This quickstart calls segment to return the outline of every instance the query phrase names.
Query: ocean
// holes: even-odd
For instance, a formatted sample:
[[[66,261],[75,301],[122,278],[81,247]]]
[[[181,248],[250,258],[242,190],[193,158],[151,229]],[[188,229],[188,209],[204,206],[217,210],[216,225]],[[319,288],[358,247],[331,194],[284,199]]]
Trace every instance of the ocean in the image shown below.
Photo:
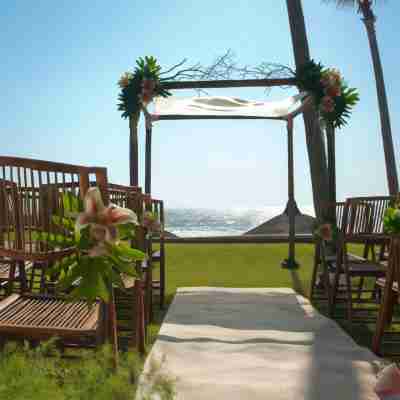
[[[240,235],[268,220],[282,213],[286,206],[270,206],[257,209],[233,209],[219,210],[195,208],[166,209],[165,216],[166,222],[164,229],[181,237],[225,236],[230,235]],[[312,206],[299,207],[301,212],[313,216],[314,212]]]

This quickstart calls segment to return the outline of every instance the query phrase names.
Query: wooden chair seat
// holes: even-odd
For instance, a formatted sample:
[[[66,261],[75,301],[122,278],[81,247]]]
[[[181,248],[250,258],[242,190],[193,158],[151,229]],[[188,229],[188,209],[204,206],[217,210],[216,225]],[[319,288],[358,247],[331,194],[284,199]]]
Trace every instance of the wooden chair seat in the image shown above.
[[[328,266],[329,272],[334,273],[336,270],[337,260],[336,255],[327,255],[326,257],[325,255],[325,260]],[[348,258],[350,262],[364,262],[368,261],[366,259],[353,254],[348,254]]]
[[[365,258],[355,255],[350,253],[349,255],[348,253],[348,257],[350,261],[364,261],[365,259]],[[331,263],[337,262],[336,261],[336,255],[326,255],[325,258],[326,262]]]
[[[27,295],[13,294],[0,302],[0,335],[10,336],[41,340],[45,340],[55,336],[65,339],[71,339],[85,335],[91,336],[95,336],[97,332],[99,324],[99,303],[95,303],[92,307],[88,307],[85,301],[69,302],[65,300],[37,295]]]
[[[381,276],[383,277],[385,274],[385,268],[383,265],[369,261],[357,261],[353,260],[348,263],[348,272],[350,275],[354,275],[367,277],[372,276],[372,277]],[[336,268],[336,262],[331,264]]]

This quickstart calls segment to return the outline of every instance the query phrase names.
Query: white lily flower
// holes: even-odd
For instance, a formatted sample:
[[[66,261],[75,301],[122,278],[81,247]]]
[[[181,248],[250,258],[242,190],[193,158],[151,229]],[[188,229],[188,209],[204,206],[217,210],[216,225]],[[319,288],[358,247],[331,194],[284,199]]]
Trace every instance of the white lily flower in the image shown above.
[[[77,232],[90,225],[90,234],[93,239],[100,243],[88,254],[99,255],[103,255],[105,250],[104,245],[100,246],[101,243],[108,242],[115,242],[117,239],[117,232],[116,225],[129,223],[138,224],[138,220],[136,214],[130,209],[119,207],[113,204],[106,207],[103,202],[100,191],[96,186],[88,190],[84,199],[84,205],[85,211],[79,214],[76,223],[75,228]]]

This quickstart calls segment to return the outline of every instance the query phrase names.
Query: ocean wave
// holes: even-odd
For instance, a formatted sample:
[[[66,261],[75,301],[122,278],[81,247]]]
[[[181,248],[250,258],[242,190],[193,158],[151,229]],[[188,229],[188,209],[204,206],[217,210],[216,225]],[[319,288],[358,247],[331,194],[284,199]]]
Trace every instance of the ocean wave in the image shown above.
[[[167,209],[165,213],[166,221],[166,230],[167,230],[181,237],[227,236],[230,235],[240,235],[268,220],[282,213],[285,208],[284,206],[269,206],[255,209],[237,208],[224,210],[193,208]],[[314,216],[313,206],[301,206],[300,209],[303,213]]]

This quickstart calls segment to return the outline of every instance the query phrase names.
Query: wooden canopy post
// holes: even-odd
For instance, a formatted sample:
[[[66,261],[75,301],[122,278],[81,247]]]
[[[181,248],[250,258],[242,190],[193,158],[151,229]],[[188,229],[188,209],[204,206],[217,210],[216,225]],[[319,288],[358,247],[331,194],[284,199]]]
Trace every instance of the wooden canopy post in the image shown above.
[[[151,194],[151,179],[152,149],[152,125],[150,120],[146,116],[146,130],[145,157],[145,193],[147,194]]]
[[[331,124],[327,124],[326,129],[327,141],[328,163],[328,169],[329,191],[329,199],[330,203],[336,203],[336,176],[335,153],[335,127]]]
[[[138,126],[140,115],[140,111],[134,115],[129,116],[129,128],[130,132],[129,151],[129,159],[130,181],[130,186],[138,186],[139,177],[138,168],[138,153],[139,155],[138,146]]]
[[[288,269],[294,269],[298,268],[299,264],[295,261],[295,217],[297,205],[296,206],[294,195],[294,167],[293,144],[293,119],[289,118],[287,121],[288,147],[288,203],[287,205],[289,221],[289,243],[288,258],[282,262],[282,267]]]

